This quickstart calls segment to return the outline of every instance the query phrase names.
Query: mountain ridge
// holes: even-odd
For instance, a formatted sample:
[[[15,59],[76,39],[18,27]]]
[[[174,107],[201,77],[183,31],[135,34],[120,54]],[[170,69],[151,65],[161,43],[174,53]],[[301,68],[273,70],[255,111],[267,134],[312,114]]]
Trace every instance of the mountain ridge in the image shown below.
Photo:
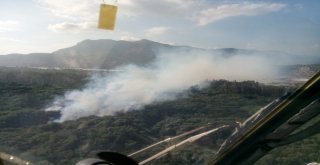
[[[206,49],[187,46],[170,45],[144,39],[137,41],[130,41],[105,39],[93,40],[88,39],[80,42],[73,46],[57,50],[51,53],[41,53],[19,54],[17,53],[0,56],[0,66],[15,67],[41,67],[64,68],[78,68],[101,69],[112,69],[124,65],[132,64],[140,66],[146,65],[155,59],[159,53],[166,52],[178,52],[187,53],[191,52],[202,53],[206,53],[214,55],[221,55],[226,58],[238,55],[256,55],[280,59],[276,61],[283,61],[287,63],[291,61],[301,62],[302,61],[320,63],[320,57],[313,57],[307,58],[303,56],[295,56],[280,52],[268,51],[263,51],[247,49],[228,48],[214,49]]]
[[[19,53],[0,56],[0,66],[4,66],[31,67],[51,67],[74,68],[96,68],[111,69],[117,66],[131,63],[141,65],[149,62],[155,58],[155,49],[163,48],[168,49],[172,48],[170,45],[162,44],[147,40],[133,41],[117,41],[106,39],[107,40],[86,40],[82,41],[71,47],[60,49],[51,53],[41,53],[19,54]]]

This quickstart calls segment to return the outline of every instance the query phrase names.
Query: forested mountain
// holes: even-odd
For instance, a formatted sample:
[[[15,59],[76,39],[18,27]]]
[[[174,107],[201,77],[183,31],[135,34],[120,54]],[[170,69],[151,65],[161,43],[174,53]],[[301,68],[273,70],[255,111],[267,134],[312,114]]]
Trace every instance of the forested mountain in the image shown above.
[[[61,49],[51,53],[14,54],[4,55],[0,55],[0,66],[19,67],[35,67],[58,68],[79,68],[112,69],[122,65],[133,64],[140,66],[147,65],[162,53],[171,52],[177,52],[188,53],[192,52],[198,54],[204,53],[214,55],[212,56],[220,55],[227,58],[231,56],[241,55],[250,56],[254,55],[276,60],[280,64],[300,64],[309,63],[316,64],[320,63],[320,56],[311,57],[290,55],[282,52],[250,50],[233,48],[213,49],[203,49],[186,46],[177,46],[159,43],[148,40],[130,41],[118,41],[103,39],[100,40],[85,40],[78,43],[74,46],[67,48]]]
[[[0,66],[7,66],[30,67],[47,67],[70,68],[96,68],[111,69],[121,65],[130,64],[144,65],[154,59],[157,52],[161,50],[169,50],[176,49],[184,47],[176,47],[147,40],[133,41],[132,42],[128,41],[100,40],[85,40],[80,42],[74,46],[56,51],[52,53],[34,53],[26,55],[18,54],[11,54],[3,56],[0,56]]]
[[[167,45],[146,40],[142,40],[133,42],[125,41],[101,40],[85,40],[72,47],[63,49],[62,49],[52,53],[56,58],[62,61],[67,67],[74,68],[95,68],[112,69],[118,66],[129,64],[144,65],[155,59],[156,53],[157,51],[167,49],[174,49],[174,47]]]
[[[91,157],[97,152],[103,150],[114,151],[128,154],[160,140],[185,132],[197,127],[210,124],[211,128],[226,124],[235,125],[235,121],[243,121],[261,107],[293,88],[268,86],[253,81],[237,82],[231,82],[223,80],[211,81],[208,87],[201,89],[195,86],[184,92],[183,97],[173,101],[168,101],[149,105],[139,110],[134,110],[127,113],[119,113],[113,116],[97,117],[86,117],[78,120],[61,123],[51,122],[59,116],[59,112],[45,112],[44,109],[56,96],[60,96],[67,91],[74,89],[81,89],[87,81],[88,71],[48,70],[13,68],[1,68],[0,85],[0,151],[7,152],[40,165],[67,164],[72,164],[84,158]],[[174,151],[150,164],[195,164],[204,164],[215,153],[225,138],[231,133],[233,129],[227,129],[218,133],[214,134]],[[320,161],[318,156],[320,137],[316,136],[276,151],[256,163],[262,165],[271,163],[276,164],[304,164],[314,161]],[[172,144],[165,144],[153,150],[134,157],[139,161]],[[295,156],[296,151],[302,151]],[[27,77],[30,77],[30,82]]]

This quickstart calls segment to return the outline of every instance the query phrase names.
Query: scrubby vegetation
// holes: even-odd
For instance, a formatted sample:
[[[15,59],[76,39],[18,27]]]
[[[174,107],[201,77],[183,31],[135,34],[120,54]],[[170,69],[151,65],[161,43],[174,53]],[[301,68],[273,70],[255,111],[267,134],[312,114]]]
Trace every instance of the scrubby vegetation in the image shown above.
[[[80,88],[86,83],[88,72],[83,71],[20,69],[5,69],[1,68],[0,76],[0,151],[8,152],[40,165],[67,164],[73,164],[84,158],[91,157],[97,152],[103,150],[115,151],[128,154],[160,140],[185,132],[197,127],[210,124],[214,127],[225,124],[234,125],[236,121],[243,121],[258,109],[291,89],[283,87],[267,86],[252,81],[238,82],[231,82],[222,80],[210,82],[208,88],[200,89],[196,86],[185,92],[188,97],[182,97],[176,100],[149,105],[140,110],[136,110],[111,116],[99,117],[88,117],[62,123],[54,123],[53,120],[60,116],[58,112],[44,112],[43,109],[58,96],[69,90]],[[230,128],[225,130],[202,139],[197,142],[185,146],[178,150],[174,151],[163,157],[150,163],[156,165],[205,164],[216,151],[225,138],[232,132]],[[314,161],[320,161],[320,135],[313,137],[286,147],[279,148],[263,158],[257,164],[293,164],[304,164]],[[133,157],[139,161],[171,144],[165,144],[152,151]]]

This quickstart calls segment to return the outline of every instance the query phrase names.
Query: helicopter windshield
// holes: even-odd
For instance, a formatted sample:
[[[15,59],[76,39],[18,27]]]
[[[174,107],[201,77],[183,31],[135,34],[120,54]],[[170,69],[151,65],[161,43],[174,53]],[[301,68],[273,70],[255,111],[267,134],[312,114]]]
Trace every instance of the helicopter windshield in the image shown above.
[[[307,128],[316,127],[319,122],[319,113],[315,110],[319,104],[316,97],[294,114],[286,114],[289,119],[281,124],[276,115],[283,113],[279,109],[293,103],[291,95],[297,91],[309,89],[312,85],[302,86],[320,71],[320,2],[316,0],[305,1],[295,0],[270,1],[264,0],[247,1],[231,0],[174,0],[156,1],[134,0],[38,0],[22,1],[1,0],[0,8],[0,164],[32,164],[39,165],[74,164],[87,158],[101,158],[104,152],[119,153],[141,164],[154,165],[171,165],[184,164],[193,165],[212,164],[214,157],[222,153],[226,155],[241,145],[237,140],[254,135],[255,131],[267,138],[254,144],[262,144],[265,154],[253,162],[257,165],[274,164],[306,164],[320,161],[320,135],[315,131]],[[259,130],[268,130],[261,125],[268,123],[265,116],[275,122],[273,133],[263,134]],[[311,130],[306,136],[294,133],[304,130]],[[294,126],[288,121],[301,121]],[[283,143],[275,143],[280,135]],[[287,144],[292,138],[297,141]],[[298,135],[285,141],[291,135]],[[284,102],[288,97],[291,102]]]

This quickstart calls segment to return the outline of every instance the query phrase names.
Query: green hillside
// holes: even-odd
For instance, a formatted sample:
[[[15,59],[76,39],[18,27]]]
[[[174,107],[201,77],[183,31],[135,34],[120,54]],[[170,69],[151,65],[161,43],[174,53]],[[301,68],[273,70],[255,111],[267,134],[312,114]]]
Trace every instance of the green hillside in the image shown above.
[[[53,120],[59,117],[59,112],[44,112],[45,107],[57,97],[70,90],[82,88],[87,80],[88,72],[84,71],[56,70],[46,70],[15,68],[0,68],[0,151],[7,152],[40,165],[74,164],[81,159],[89,157],[102,150],[114,151],[128,154],[158,141],[190,130],[197,127],[210,124],[212,128],[225,124],[234,125],[236,121],[243,121],[258,109],[291,89],[283,87],[267,86],[252,81],[238,82],[231,82],[223,80],[211,81],[208,87],[200,89],[196,85],[183,93],[179,99],[146,106],[140,110],[136,110],[125,113],[119,113],[113,116],[97,117],[92,116],[62,123],[54,123]],[[233,130],[227,129],[218,133],[209,136],[187,146],[175,151],[149,164],[205,164],[217,150],[223,141]],[[314,161],[320,161],[319,155],[320,145],[320,135],[295,144],[275,150],[261,160],[257,164],[288,164],[295,162],[299,164],[305,164]],[[146,153],[133,157],[139,161],[171,144],[166,144]]]

